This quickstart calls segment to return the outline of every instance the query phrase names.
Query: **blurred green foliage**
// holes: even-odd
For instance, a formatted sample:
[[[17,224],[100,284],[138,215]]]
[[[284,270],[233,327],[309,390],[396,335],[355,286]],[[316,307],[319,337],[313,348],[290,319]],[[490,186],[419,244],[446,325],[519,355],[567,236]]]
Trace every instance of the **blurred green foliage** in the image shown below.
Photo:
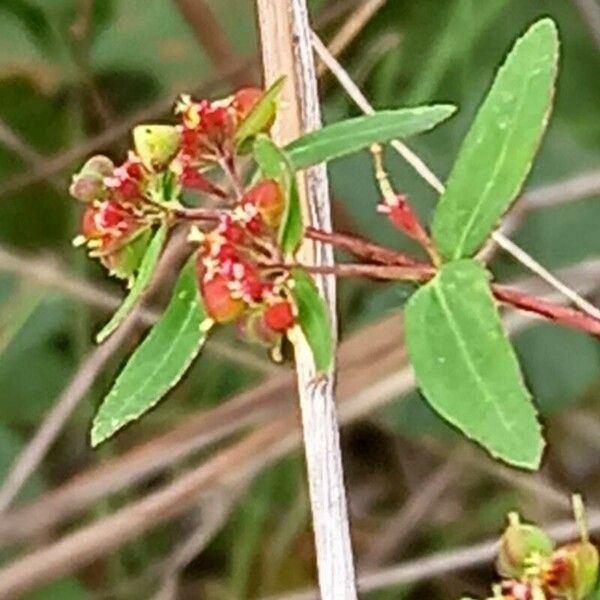
[[[436,131],[412,141],[412,147],[444,178],[479,102],[510,42],[535,18],[548,14],[557,20],[562,38],[562,62],[554,117],[528,185],[529,190],[600,166],[600,49],[594,44],[584,19],[571,0],[388,0],[340,58],[378,109],[426,102],[450,102],[460,106],[458,114]],[[0,121],[44,159],[56,156],[101,131],[107,124],[99,114],[93,95],[102,98],[109,127],[122,117],[211,77],[216,70],[171,0],[95,0],[88,21],[83,0],[1,0],[0,5]],[[77,367],[107,315],[57,291],[43,290],[25,279],[0,273],[0,479]],[[315,576],[302,460],[296,455],[262,474],[241,497],[231,519],[185,576],[195,597],[222,600],[257,597],[312,584]],[[351,504],[365,487],[380,485],[358,473],[359,456],[374,457],[370,476],[384,476],[383,497],[353,518],[358,554],[419,482],[435,465],[425,451],[409,452],[424,439],[451,446],[456,436],[413,394],[389,404],[376,415],[376,431],[349,427],[344,436]],[[259,380],[259,374],[217,357],[209,346],[189,376],[153,414],[99,453],[89,451],[86,438],[92,410],[107,389],[123,355],[119,355],[92,389],[21,499],[29,498],[68,479],[73,474],[182,421],[188,414],[214,405]],[[528,382],[550,427],[550,465],[566,486],[579,485],[592,496],[599,492],[596,481],[569,478],[572,457],[558,433],[565,410],[582,405],[598,418],[600,355],[597,340],[547,324],[528,327],[515,340]],[[67,197],[68,168],[52,179],[0,194],[0,244],[12,249],[55,254],[76,278],[85,278],[121,294],[120,289],[69,244],[78,230],[79,207]],[[156,578],[128,587],[164,558],[186,528],[173,525],[136,541],[87,571],[28,596],[31,600],[129,599],[150,598],[156,589]],[[421,554],[476,540],[501,528],[502,514],[516,502],[516,492],[464,472],[448,505],[425,522],[409,553]],[[600,197],[527,214],[514,239],[549,267],[567,266],[600,255]],[[358,231],[400,248],[408,244],[374,210],[377,196],[367,153],[331,164],[332,192],[348,213]],[[342,335],[398,309],[408,297],[408,286],[343,282],[340,299]],[[234,49],[245,57],[257,51],[252,0],[213,0],[209,2]],[[425,219],[431,214],[436,197],[393,152],[385,158],[397,187],[407,193]],[[36,169],[36,158],[24,158],[0,140],[0,189],[20,174]],[[322,84],[326,122],[359,113],[328,75]],[[366,595],[369,599],[449,598],[443,584],[430,583]],[[501,279],[523,274],[512,260],[500,254],[491,267]],[[84,520],[115,509],[137,492],[128,492],[95,508]],[[119,159],[129,142],[121,139],[100,149]],[[336,0],[311,1],[315,16],[332,8]],[[392,457],[400,446],[411,456],[410,469]],[[84,37],[78,39],[72,27],[83,22]],[[326,27],[325,38],[335,32],[341,19]],[[477,592],[477,573],[465,581]],[[219,340],[234,339],[234,332],[222,332]]]

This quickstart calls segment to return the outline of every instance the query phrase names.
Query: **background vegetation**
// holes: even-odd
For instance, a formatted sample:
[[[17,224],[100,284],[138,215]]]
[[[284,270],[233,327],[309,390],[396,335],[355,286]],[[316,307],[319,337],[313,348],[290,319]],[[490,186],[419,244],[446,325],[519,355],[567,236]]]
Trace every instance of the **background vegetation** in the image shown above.
[[[69,243],[77,232],[81,208],[67,196],[68,177],[91,152],[102,151],[118,159],[128,145],[127,128],[140,120],[166,118],[178,92],[201,89],[211,97],[260,80],[253,0],[215,0],[195,3],[182,0],[2,0],[0,10],[0,482],[92,348],[92,338],[123,291]],[[126,481],[77,511],[9,544],[3,534],[19,516],[16,510],[0,518],[1,559],[8,562],[149,495],[189,470],[218,459],[218,476],[175,519],[147,530],[70,576],[25,597],[38,599],[151,598],[162,588],[165,595],[183,564],[178,594],[166,597],[221,599],[263,598],[314,584],[314,561],[302,458],[297,449],[286,455],[267,434],[254,455],[227,459],[227,451],[285,411],[294,411],[295,397],[285,385],[288,368],[271,366],[260,350],[239,344],[232,331],[207,346],[193,371],[155,412],[95,453],[89,449],[87,433],[92,414],[139,329],[113,357],[70,418],[15,505],[47,499],[46,494],[102,463],[109,473],[120,456],[137,447],[139,455],[158,448],[158,436],[173,430],[172,439],[183,439],[190,416],[213,418],[214,431],[228,425],[228,433],[128,486]],[[571,490],[582,490],[591,509],[600,505],[599,453],[600,435],[600,349],[596,339],[552,325],[529,322],[514,337],[526,376],[544,418],[550,443],[541,476],[522,475],[497,466],[479,450],[469,448],[431,412],[416,393],[400,393],[393,374],[405,365],[400,347],[394,355],[399,318],[370,335],[371,352],[351,347],[343,364],[344,397],[353,400],[353,416],[342,432],[357,563],[376,589],[364,598],[455,598],[464,593],[484,595],[493,571],[488,563],[445,575],[382,580],[385,567],[443,551],[466,547],[500,531],[506,512],[516,507],[530,518],[546,522],[566,516],[564,501]],[[571,267],[566,277],[594,297],[600,276],[600,6],[592,0],[387,0],[339,56],[377,108],[440,101],[456,103],[461,111],[446,125],[412,142],[415,150],[443,177],[447,172],[476,107],[511,41],[535,18],[549,13],[560,26],[563,57],[554,117],[522,203],[513,239],[552,269]],[[398,246],[398,235],[374,211],[377,196],[367,153],[334,163],[330,168],[338,229],[361,233]],[[342,340],[394,314],[407,296],[406,286],[344,282],[339,295]],[[372,3],[347,0],[312,1],[314,24],[327,42],[350,22],[360,22],[360,7]],[[398,187],[407,192],[423,216],[431,214],[435,195],[392,153],[387,161]],[[323,73],[324,116],[328,122],[358,113],[330,74]],[[249,414],[229,413],[222,423],[213,409],[249,388],[256,398]],[[511,259],[499,253],[491,267],[506,280],[525,275]],[[194,530],[198,535],[188,555],[182,541]],[[215,21],[189,7],[195,4],[211,8]],[[396,356],[397,368],[381,366]],[[75,492],[63,502],[74,507]]]

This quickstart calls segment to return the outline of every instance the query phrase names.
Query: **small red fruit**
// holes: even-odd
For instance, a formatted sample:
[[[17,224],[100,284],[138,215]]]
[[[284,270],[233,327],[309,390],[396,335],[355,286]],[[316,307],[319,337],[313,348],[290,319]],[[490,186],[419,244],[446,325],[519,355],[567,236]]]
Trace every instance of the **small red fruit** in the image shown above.
[[[284,208],[284,200],[282,191],[280,185],[274,180],[266,178],[251,188],[246,194],[243,201],[253,204],[267,226],[276,228],[280,223]]]
[[[264,321],[267,327],[274,331],[282,333],[291,328],[294,324],[294,317],[292,308],[289,302],[284,300],[268,306],[264,314]]]
[[[207,312],[212,319],[218,323],[227,323],[233,321],[242,314],[246,306],[242,300],[237,298],[232,298],[227,278],[217,275],[207,282],[201,281],[201,291]]]

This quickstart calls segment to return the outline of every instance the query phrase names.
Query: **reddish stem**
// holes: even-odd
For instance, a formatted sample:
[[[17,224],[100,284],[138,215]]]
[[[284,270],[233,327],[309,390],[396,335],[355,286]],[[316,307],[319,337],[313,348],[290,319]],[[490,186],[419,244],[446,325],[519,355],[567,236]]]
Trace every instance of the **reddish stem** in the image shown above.
[[[505,286],[494,284],[492,288],[495,297],[500,301],[526,311],[534,313],[567,326],[587,332],[600,337],[600,320],[594,318],[584,313],[572,308],[551,303]]]
[[[338,233],[336,232],[327,232],[310,227],[305,230],[306,237],[318,241],[331,244],[333,246],[340,248],[349,252],[360,258],[386,265],[409,266],[425,266],[425,263],[421,263],[415,259],[401,252],[375,244],[357,236]]]
[[[330,267],[326,266],[320,266],[298,265],[309,273],[318,274],[330,274],[340,277],[367,277],[375,279],[388,280],[395,280],[417,282],[423,282],[427,281],[433,277],[435,273],[435,269],[428,265],[417,265],[411,266],[389,265],[349,264],[338,264]]]

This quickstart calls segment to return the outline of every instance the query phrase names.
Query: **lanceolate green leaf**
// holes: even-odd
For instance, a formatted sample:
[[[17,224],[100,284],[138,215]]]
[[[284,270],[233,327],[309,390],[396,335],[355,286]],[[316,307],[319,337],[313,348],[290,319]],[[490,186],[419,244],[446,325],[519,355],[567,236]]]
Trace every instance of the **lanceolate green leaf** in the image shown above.
[[[292,256],[298,248],[304,236],[304,227],[301,206],[295,177],[291,177],[290,183],[285,207],[280,228],[278,234],[278,239],[280,247],[285,255]]]
[[[293,255],[302,240],[304,230],[301,207],[295,177],[288,156],[265,135],[258,135],[254,144],[254,156],[262,175],[268,178],[276,179],[280,182],[285,194],[285,206],[278,234],[278,240],[280,247],[286,255]]]
[[[406,341],[418,383],[429,403],[444,418],[487,449],[492,455],[510,464],[535,470],[539,465],[544,444],[535,410],[522,378],[516,356],[503,329],[495,303],[489,287],[488,274],[482,266],[469,258],[444,265],[439,274],[411,297],[405,312]]]
[[[312,165],[342,157],[354,153],[370,146],[375,143],[384,143],[399,138],[403,138],[428,131],[451,116],[455,111],[455,107],[450,105],[435,105],[404,109],[380,111],[374,114],[345,120],[307,134],[291,142],[285,149],[295,170],[303,169]]]
[[[334,348],[330,321],[328,315],[327,307],[310,275],[301,269],[293,269],[292,274],[294,283],[292,293],[298,312],[298,322],[312,352],[317,370],[321,372],[327,371],[332,366]]]
[[[433,238],[443,257],[447,260],[473,255],[490,236],[499,219],[517,196],[529,171],[550,115],[557,69],[559,43],[556,27],[551,19],[543,19],[535,24],[517,42],[501,68],[463,143],[447,183],[447,188],[440,200],[433,222]]]
[[[239,146],[248,139],[263,131],[273,119],[276,113],[278,97],[285,82],[285,76],[282,76],[273,83],[246,117],[240,124],[236,132],[235,137],[236,144]]]
[[[175,288],[173,296],[162,317],[130,358],[115,382],[111,390],[104,400],[94,420],[91,435],[92,446],[96,446],[111,436],[117,431],[149,410],[180,380],[200,350],[208,334],[201,327],[206,318],[198,290],[194,258],[183,269]]]
[[[148,285],[152,277],[154,271],[157,264],[166,238],[167,228],[166,224],[162,224],[152,239],[144,255],[132,287],[125,299],[108,323],[103,327],[96,337],[98,343],[102,342],[116,330],[133,308]]]

